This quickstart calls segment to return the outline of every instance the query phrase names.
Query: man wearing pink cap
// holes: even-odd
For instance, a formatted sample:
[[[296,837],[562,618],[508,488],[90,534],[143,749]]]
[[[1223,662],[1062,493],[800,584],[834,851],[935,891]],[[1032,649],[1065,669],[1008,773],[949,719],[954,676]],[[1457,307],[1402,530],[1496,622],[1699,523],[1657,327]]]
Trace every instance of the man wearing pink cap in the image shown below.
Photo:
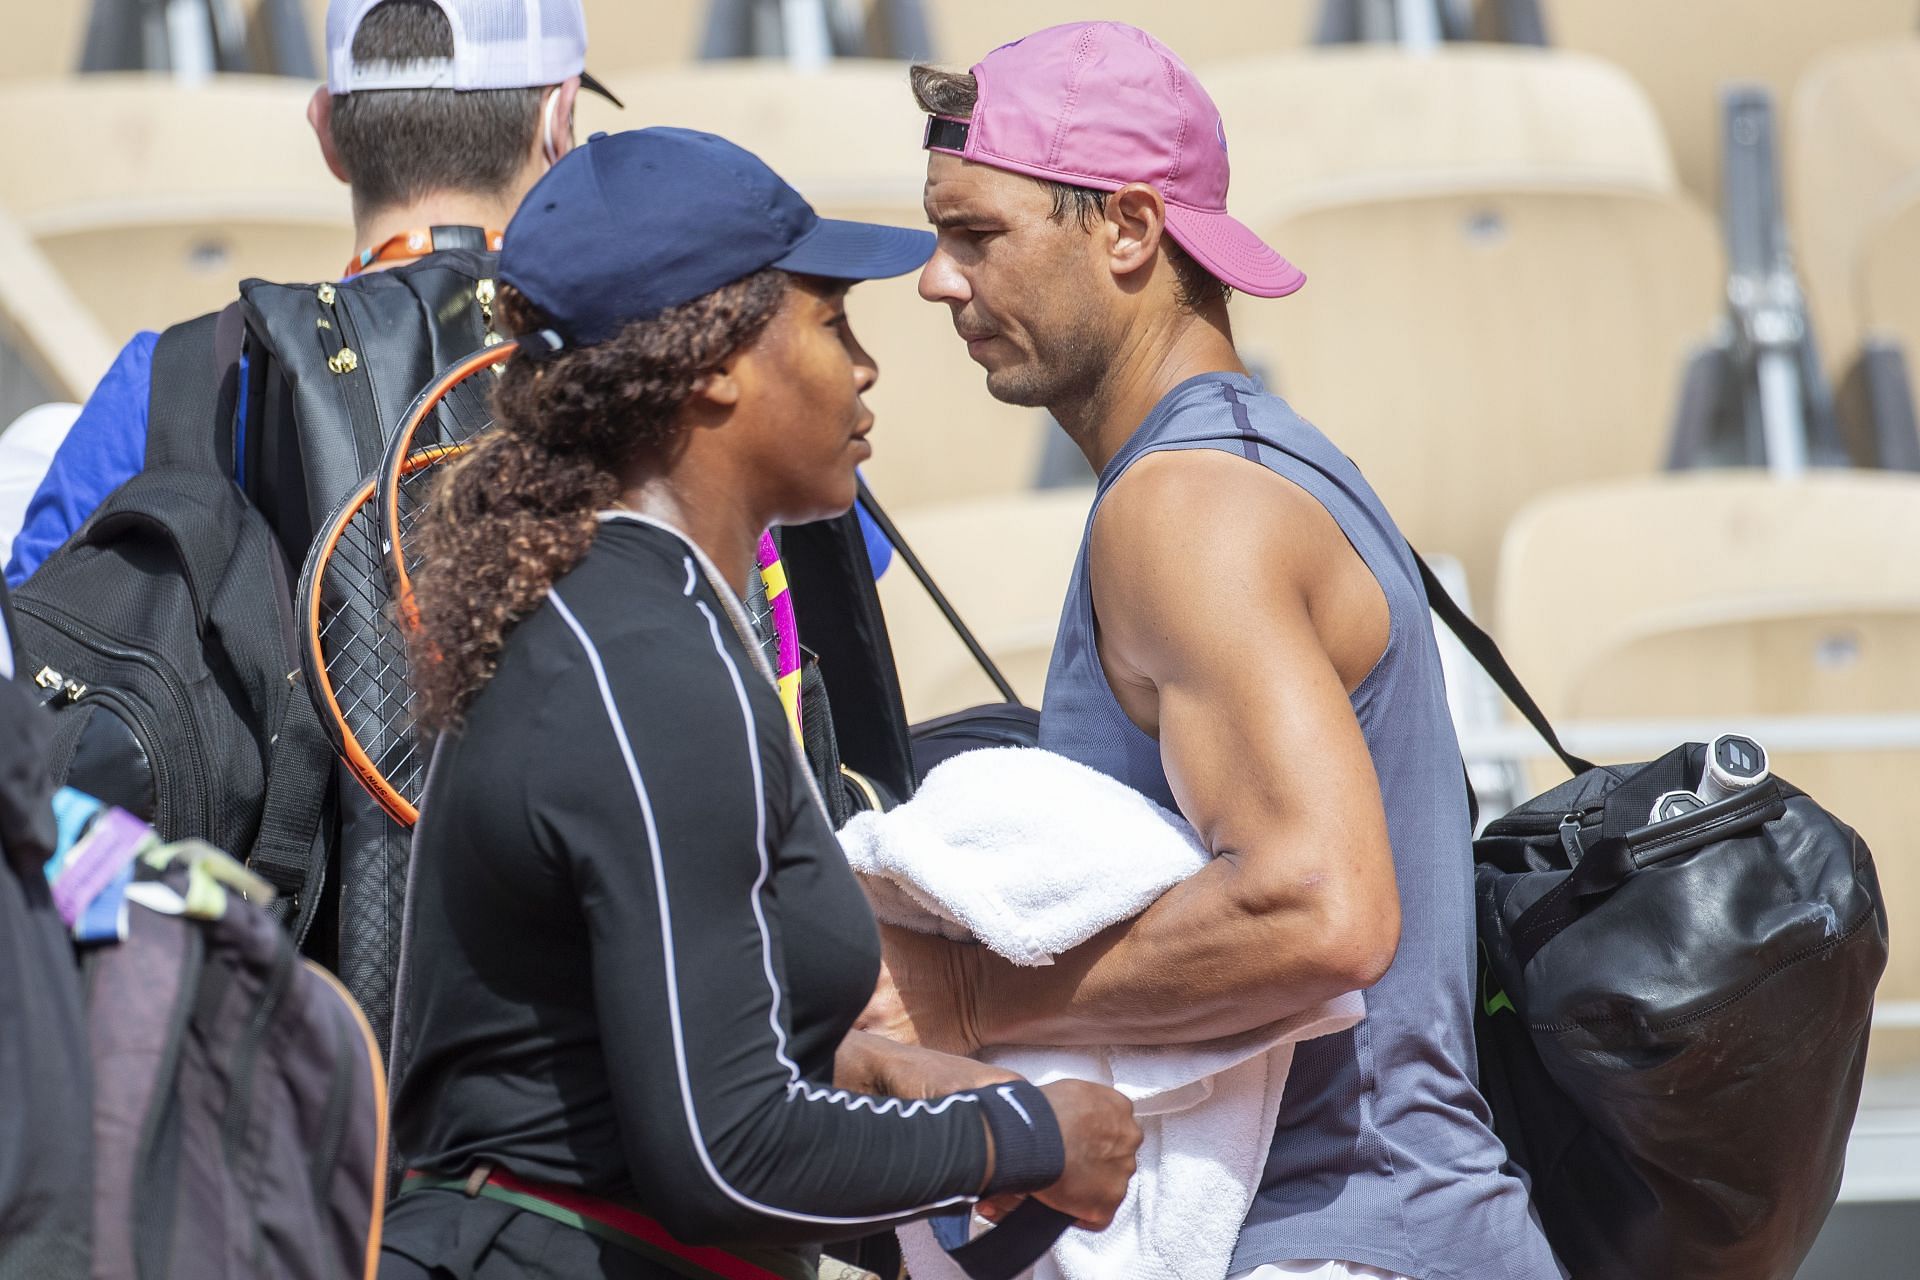
[[[916,67],[913,86],[928,119],[925,205],[939,243],[919,282],[923,298],[945,304],[996,399],[1050,409],[1099,475],[1094,507],[1064,608],[1045,693],[1040,744],[1120,779],[1189,818],[1217,858],[1142,914],[1045,968],[1016,969],[981,949],[889,931],[887,982],[866,1015],[870,1026],[963,1052],[984,1044],[1188,1043],[1253,1030],[1352,989],[1364,989],[1368,1017],[1353,1030],[1297,1047],[1271,1152],[1231,1265],[1246,1277],[1407,1277],[1419,1280],[1545,1280],[1562,1275],[1478,1093],[1471,1017],[1475,954],[1468,803],[1419,570],[1389,515],[1344,453],[1248,374],[1231,341],[1229,291],[1277,299],[1303,286],[1305,276],[1226,211],[1230,151],[1219,112],[1184,63],[1144,32],[1116,23],[1054,27],[993,51],[966,76]]]

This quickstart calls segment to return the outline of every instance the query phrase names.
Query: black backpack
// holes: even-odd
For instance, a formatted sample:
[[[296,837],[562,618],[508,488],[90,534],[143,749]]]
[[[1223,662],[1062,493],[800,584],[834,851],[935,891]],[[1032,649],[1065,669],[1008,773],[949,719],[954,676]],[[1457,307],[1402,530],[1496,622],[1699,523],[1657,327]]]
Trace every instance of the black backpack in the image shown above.
[[[114,491],[14,596],[23,672],[55,715],[50,760],[54,779],[126,809],[152,824],[166,841],[197,838],[243,857],[281,890],[298,934],[311,919],[324,863],[316,860],[330,772],[327,743],[305,689],[298,687],[286,559],[268,527],[228,477],[212,425],[232,408],[238,369],[215,352],[231,348],[239,317],[232,309],[170,328],[156,345],[145,468]]]
[[[1548,1239],[1575,1280],[1791,1280],[1835,1203],[1864,1073],[1875,986],[1887,962],[1887,918],[1870,851],[1851,828],[1778,776],[1676,817],[1650,820],[1663,795],[1699,789],[1705,746],[1686,743],[1651,763],[1598,767],[1567,753],[1490,638],[1467,619],[1422,564],[1432,606],[1575,776],[1489,824],[1474,845],[1482,982],[1475,1019],[1482,1087],[1509,1155],[1527,1174]]]

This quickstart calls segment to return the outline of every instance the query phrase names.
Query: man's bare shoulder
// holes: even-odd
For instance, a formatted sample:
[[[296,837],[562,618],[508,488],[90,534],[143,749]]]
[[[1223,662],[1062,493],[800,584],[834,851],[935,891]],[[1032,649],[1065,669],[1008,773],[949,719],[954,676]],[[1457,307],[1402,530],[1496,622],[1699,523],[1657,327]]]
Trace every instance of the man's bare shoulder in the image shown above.
[[[1328,549],[1347,547],[1343,533],[1320,502],[1294,482],[1258,463],[1217,448],[1159,450],[1136,461],[1113,485],[1103,501],[1093,527],[1090,552],[1095,564],[1119,563],[1148,574],[1171,573],[1189,581],[1218,567],[1244,574],[1244,565],[1259,564],[1262,578],[1272,586],[1275,574],[1307,587],[1316,568],[1325,569]]]
[[[1089,547],[1090,575],[1103,658],[1112,678],[1156,682],[1163,672],[1187,667],[1196,660],[1243,661],[1247,645],[1268,656],[1285,636],[1325,654],[1349,690],[1357,686],[1383,653],[1391,629],[1387,600],[1371,573],[1327,509],[1305,489],[1257,462],[1217,449],[1164,450],[1144,457],[1113,484],[1096,517]]]

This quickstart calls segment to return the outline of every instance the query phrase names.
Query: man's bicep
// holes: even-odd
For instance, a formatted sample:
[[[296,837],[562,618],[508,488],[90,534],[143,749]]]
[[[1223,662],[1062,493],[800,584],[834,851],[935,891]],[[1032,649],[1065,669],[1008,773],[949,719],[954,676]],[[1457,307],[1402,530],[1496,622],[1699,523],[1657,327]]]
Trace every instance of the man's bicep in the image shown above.
[[[1277,478],[1225,457],[1207,460],[1204,494],[1165,467],[1144,473],[1120,506],[1110,498],[1095,528],[1093,578],[1104,660],[1117,688],[1131,680],[1152,691],[1152,724],[1170,786],[1181,809],[1212,851],[1270,863],[1284,849],[1285,866],[1262,868],[1281,876],[1314,875],[1337,865],[1390,869],[1384,814],[1371,758],[1336,664],[1324,646],[1306,600],[1311,574],[1322,568],[1305,525],[1318,508],[1286,509],[1291,500],[1313,501]],[[1179,459],[1190,473],[1198,459]]]
[[[1297,873],[1310,875],[1320,862],[1349,865],[1386,846],[1384,813],[1370,755],[1340,679],[1299,599],[1272,593],[1235,611],[1244,623],[1192,638],[1188,653],[1171,662],[1159,683],[1161,759],[1176,801],[1212,850],[1257,859],[1283,847]]]

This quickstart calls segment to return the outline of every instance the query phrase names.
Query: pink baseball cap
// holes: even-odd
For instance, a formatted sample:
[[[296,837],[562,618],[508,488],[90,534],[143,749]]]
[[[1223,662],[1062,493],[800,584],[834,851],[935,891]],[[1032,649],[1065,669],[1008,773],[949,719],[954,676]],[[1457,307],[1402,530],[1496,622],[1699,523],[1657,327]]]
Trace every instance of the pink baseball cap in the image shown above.
[[[1141,29],[1117,22],[1086,22],[1051,27],[994,50],[971,69],[979,90],[970,120],[930,117],[923,146],[985,165],[1072,185],[1111,191],[1136,181],[1152,185],[1164,199],[1168,234],[1216,277],[1238,290],[1261,297],[1285,297],[1305,284],[1305,275],[1226,211],[1230,169],[1224,125],[1216,106],[1179,56]]]

